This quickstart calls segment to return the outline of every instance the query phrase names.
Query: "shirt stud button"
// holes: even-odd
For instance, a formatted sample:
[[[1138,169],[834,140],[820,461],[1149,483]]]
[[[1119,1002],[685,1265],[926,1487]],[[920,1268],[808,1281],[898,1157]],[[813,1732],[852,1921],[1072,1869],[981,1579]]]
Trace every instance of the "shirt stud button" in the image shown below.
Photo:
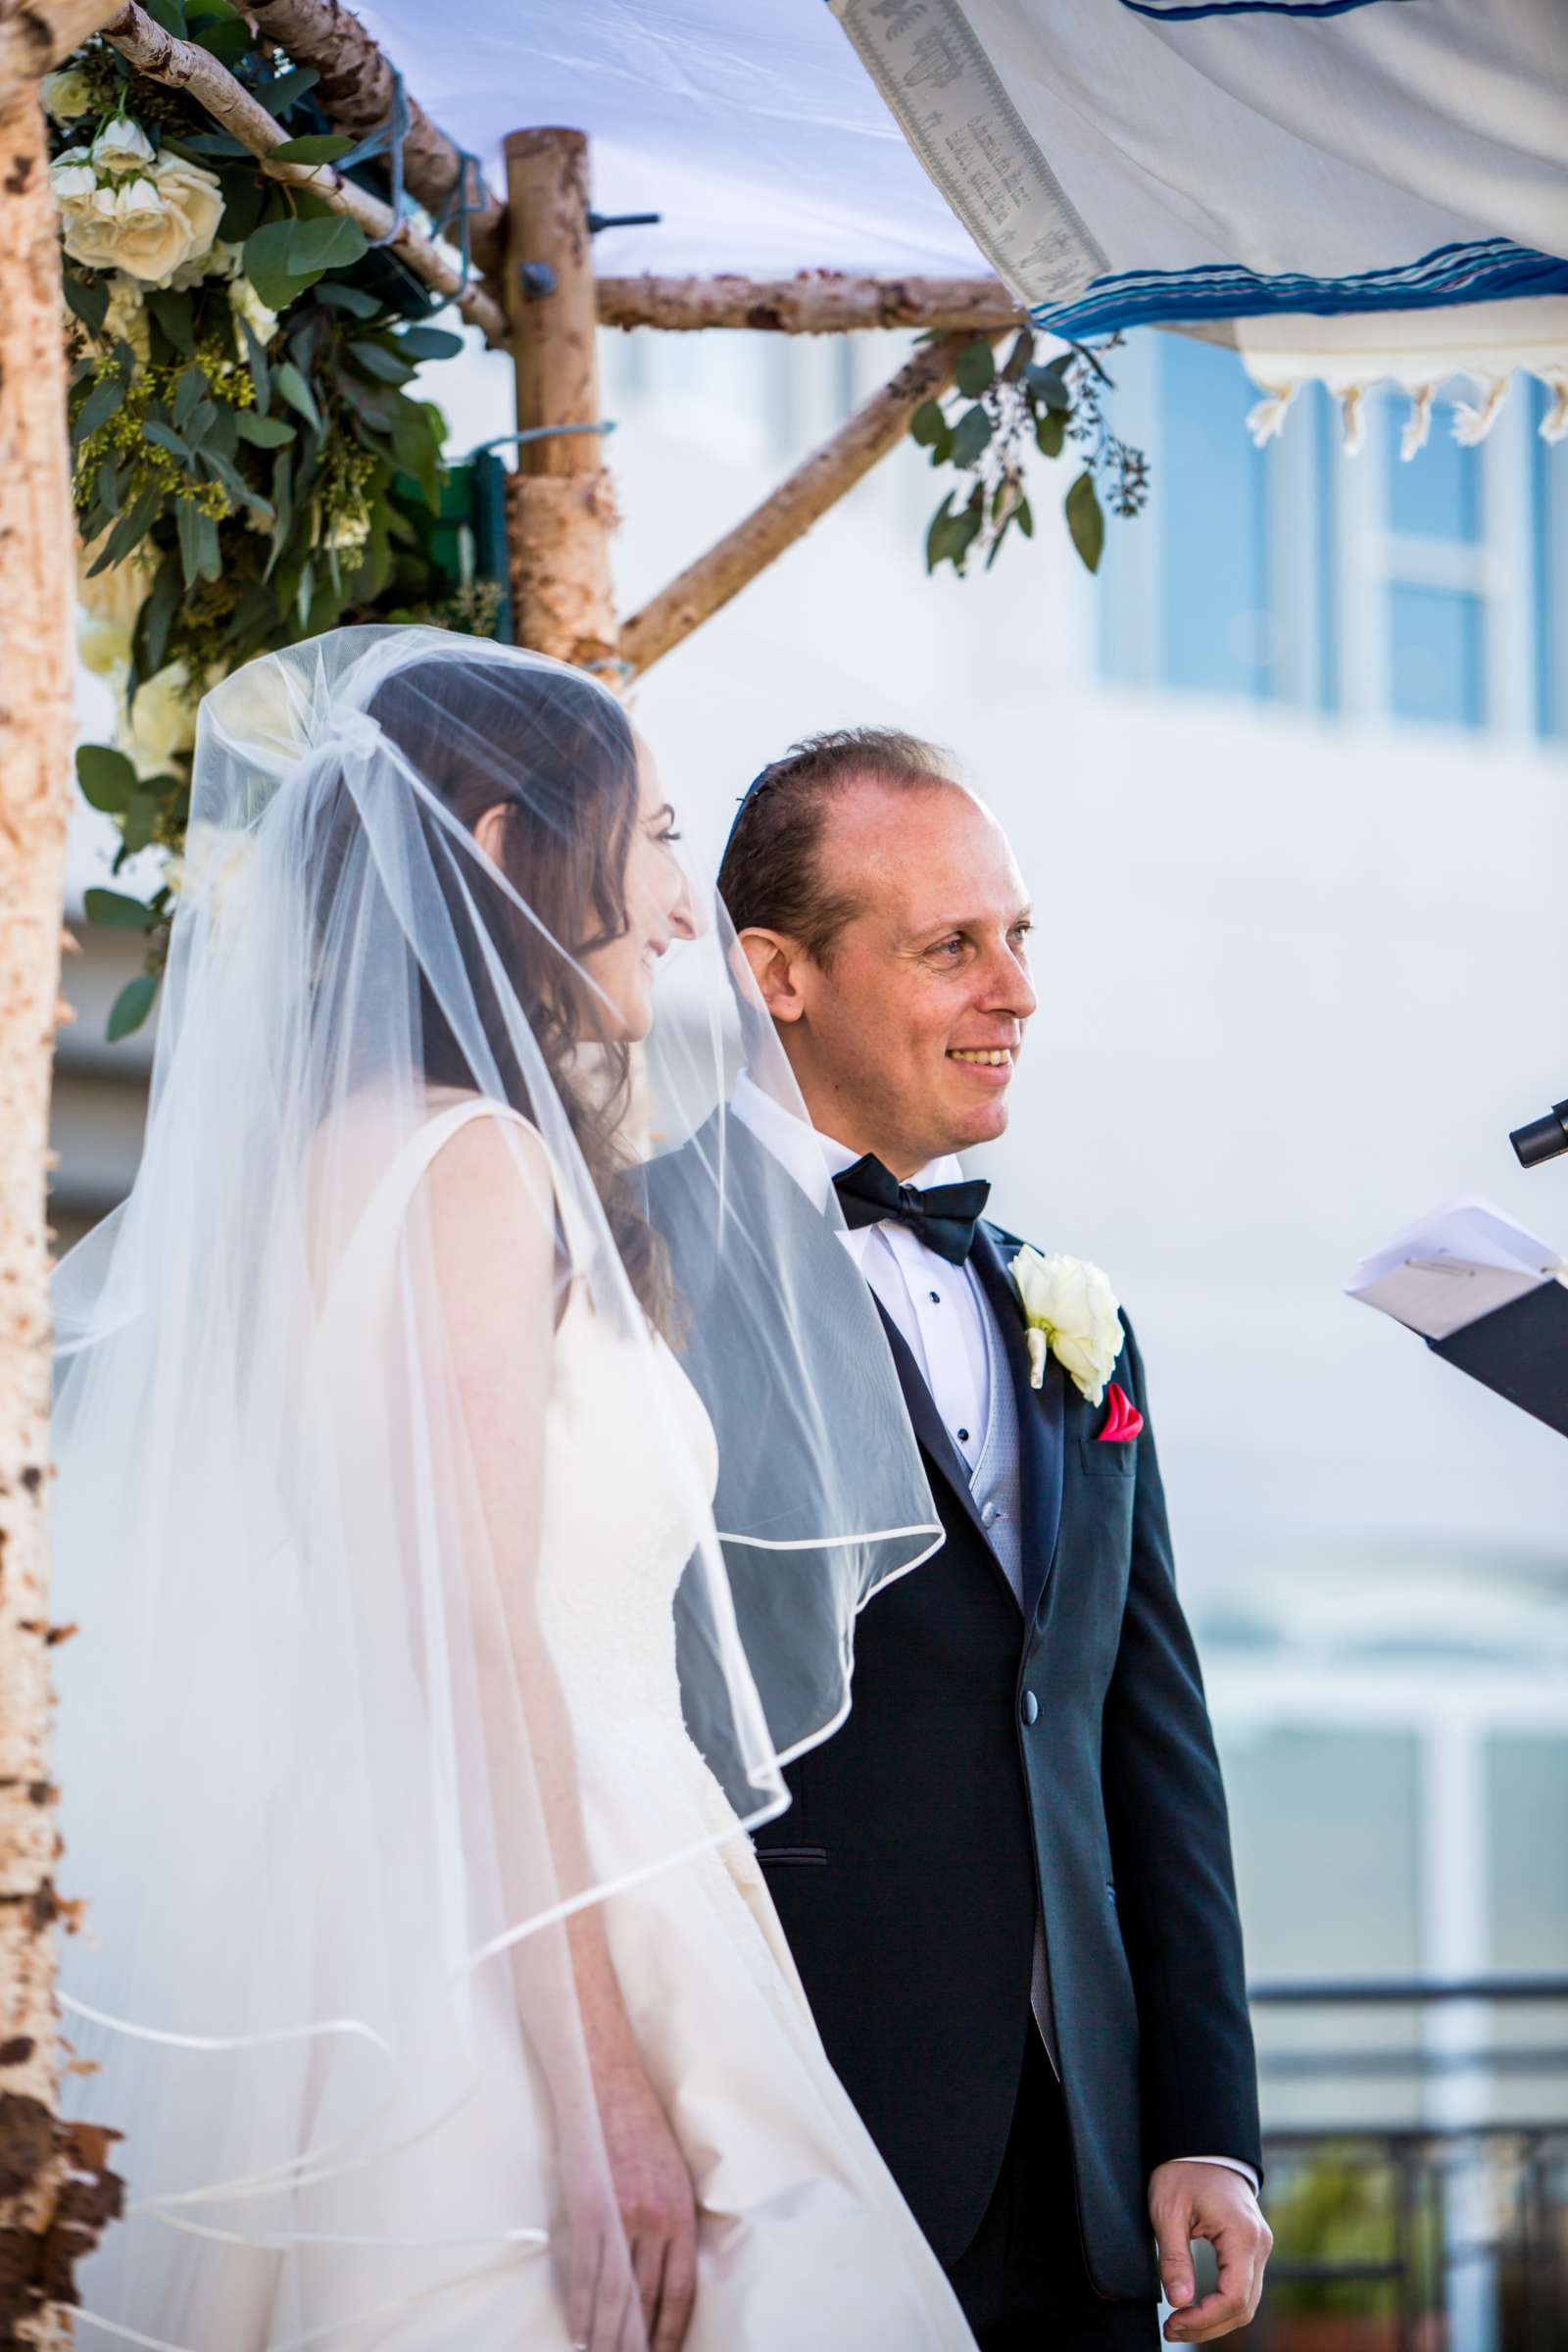
[[[956,1433],[959,1442],[964,1444],[968,1443],[970,1434],[968,1430],[964,1428],[959,1428]]]
[[[933,1290],[929,1293],[929,1297],[932,1303],[941,1303],[941,1298],[939,1293]]]

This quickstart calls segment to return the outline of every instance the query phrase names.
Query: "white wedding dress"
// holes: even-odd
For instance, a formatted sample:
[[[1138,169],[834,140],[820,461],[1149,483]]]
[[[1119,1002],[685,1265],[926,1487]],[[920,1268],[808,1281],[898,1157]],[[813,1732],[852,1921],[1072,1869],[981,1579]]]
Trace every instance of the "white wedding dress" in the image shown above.
[[[604,1900],[607,1936],[639,2049],[690,2168],[699,2218],[699,2285],[687,2352],[972,2352],[973,2339],[944,2275],[826,2057],[750,1841],[685,1730],[677,1676],[673,1597],[696,1539],[692,1483],[666,1460],[667,1415],[647,1410],[648,1362],[657,1362],[708,1496],[717,1476],[714,1432],[697,1393],[662,1341],[653,1354],[616,1337],[574,1280],[557,1332],[548,1422],[540,1605],[578,1736],[577,1771],[589,1846],[610,1853],[699,1849]],[[322,2337],[335,2352],[569,2352],[558,2263],[526,2245],[498,2264],[493,2248],[449,2258],[448,2277],[399,2313]],[[426,2169],[515,2179],[523,2206],[545,2124],[536,2085],[520,2076],[456,2116],[407,2156],[387,2198],[416,2217]],[[433,1117],[376,1191],[355,1244],[360,1307],[392,1273],[404,1205],[439,1149],[472,1117],[513,1115],[469,1098]],[[484,1998],[504,1997],[504,1971],[489,1971]]]

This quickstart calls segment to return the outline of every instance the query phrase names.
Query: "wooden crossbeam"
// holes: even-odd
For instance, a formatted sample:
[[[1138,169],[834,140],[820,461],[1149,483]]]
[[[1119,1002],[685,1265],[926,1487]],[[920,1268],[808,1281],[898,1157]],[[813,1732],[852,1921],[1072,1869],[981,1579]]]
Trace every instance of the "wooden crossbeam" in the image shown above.
[[[738,274],[604,277],[597,284],[600,324],[627,329],[648,326],[669,331],[750,328],[804,335],[903,327],[994,334],[1026,321],[1026,313],[996,277],[937,278],[808,270],[781,278],[755,278]]]
[[[640,675],[727,603],[826,513],[902,439],[917,407],[951,387],[959,356],[973,338],[967,328],[923,347],[743,521],[622,626],[618,651],[627,676]]]
[[[286,183],[307,186],[333,209],[353,219],[373,238],[390,237],[390,246],[433,290],[454,299],[460,314],[481,329],[492,343],[505,344],[509,332],[505,316],[491,291],[474,281],[464,288],[459,265],[408,218],[394,223],[393,211],[329,166],[270,162],[271,151],[289,136],[267,110],[207,49],[172,36],[131,0],[102,27],[106,37],[141,73],[168,85],[187,90],[222,127],[231,132],[261,161],[269,174]]]

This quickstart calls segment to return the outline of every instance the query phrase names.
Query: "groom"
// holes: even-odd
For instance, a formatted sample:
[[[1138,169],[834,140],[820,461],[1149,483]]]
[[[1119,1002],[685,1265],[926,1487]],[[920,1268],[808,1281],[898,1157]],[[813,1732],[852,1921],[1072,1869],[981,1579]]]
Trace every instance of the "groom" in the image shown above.
[[[874,1294],[946,1533],[938,1554],[874,1596],[858,1618],[852,1711],[840,1732],[790,1767],[791,1809],[758,1834],[758,1849],[829,2054],[961,2299],[983,2352],[1071,2352],[1153,2345],[1159,2287],[1173,2305],[1171,2342],[1210,2342],[1252,2316],[1271,2240],[1254,2193],[1261,2165],[1254,2075],[1224,1798],[1194,1648],[1178,1601],[1144,1372],[1131,1331],[1109,1324],[1115,1389],[1094,1407],[1051,1356],[1036,1390],[1012,1263],[1023,1244],[980,1217],[987,1187],[963,1182],[952,1155],[1000,1137],[1035,995],[1025,892],[1004,834],[930,747],[889,731],[858,730],[807,742],[766,769],[745,798],[718,883],[804,1099],[809,1129],[741,1080],[733,1112],[807,1193],[837,1184],[853,1254]],[[1218,2287],[1196,2302],[1191,2238],[1213,2241]],[[710,1393],[721,1442],[750,1401]]]

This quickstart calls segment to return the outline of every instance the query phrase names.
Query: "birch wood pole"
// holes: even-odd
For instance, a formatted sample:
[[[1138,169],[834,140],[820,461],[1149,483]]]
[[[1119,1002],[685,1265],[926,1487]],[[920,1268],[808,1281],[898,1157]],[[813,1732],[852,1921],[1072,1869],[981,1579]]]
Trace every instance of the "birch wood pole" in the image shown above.
[[[58,1025],[66,852],[73,779],[74,527],[70,476],[60,248],[48,174],[46,123],[34,90],[24,92],[0,117],[0,177],[6,233],[0,237],[0,2346],[60,2346],[71,2336],[57,2304],[70,2298],[73,2268],[117,2207],[118,2185],[102,2168],[109,2135],[71,2130],[59,2122],[54,1926],[62,1911],[54,1881],[59,1844],[48,1758],[51,1694],[46,1526],[51,1371],[46,1185],[52,1058]]]
[[[1027,322],[1024,310],[996,277],[937,278],[804,270],[785,278],[756,278],[728,272],[707,277],[646,275],[599,278],[596,301],[600,324],[627,329],[646,326],[673,332],[722,328],[816,334],[898,327],[994,334]]]
[[[505,143],[508,177],[508,247],[504,285],[513,340],[518,431],[544,430],[546,437],[522,442],[508,486],[508,529],[514,626],[518,643],[588,667],[607,665],[614,660],[617,632],[608,550],[616,515],[610,480],[602,465],[596,341],[597,318],[588,216],[588,142],[583,132],[563,128],[533,128],[511,133]]]
[[[959,355],[974,338],[968,329],[924,346],[740,524],[623,624],[620,635],[620,658],[631,677],[641,674],[726,604],[836,504],[902,439],[917,407],[951,387]]]
[[[105,37],[141,73],[168,85],[186,90],[224,128],[236,136],[277,180],[306,187],[335,210],[355,220],[368,236],[380,238],[393,228],[393,210],[328,166],[270,162],[271,151],[288,137],[270,114],[205,49],[172,35],[132,0],[104,24]],[[461,268],[410,219],[402,220],[391,237],[391,247],[430,287],[456,299],[457,310],[497,345],[507,342],[507,323],[501,308],[486,288],[472,281],[461,291]]]
[[[393,96],[393,66],[357,17],[338,0],[252,0],[248,11],[262,32],[280,43],[295,64],[315,67],[320,75],[316,94],[335,126],[361,137],[390,122]],[[416,98],[406,92],[410,128],[402,150],[405,181],[410,193],[434,217],[449,203],[466,168],[471,176],[470,197],[481,198],[481,208],[468,216],[469,249],[476,269],[489,271],[499,265],[504,243],[503,207],[481,180],[477,165],[466,162],[456,144],[433,122]]]

